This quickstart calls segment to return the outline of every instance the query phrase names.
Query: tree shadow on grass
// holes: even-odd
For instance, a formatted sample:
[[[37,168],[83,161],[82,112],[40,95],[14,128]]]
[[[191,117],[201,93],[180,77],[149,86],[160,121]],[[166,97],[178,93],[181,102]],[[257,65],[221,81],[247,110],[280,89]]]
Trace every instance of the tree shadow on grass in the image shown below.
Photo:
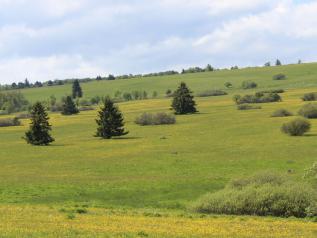
[[[141,137],[134,137],[130,136],[132,137],[114,137],[110,139],[112,140],[132,140],[141,139]]]
[[[307,137],[317,137],[317,134],[305,134],[302,136]]]

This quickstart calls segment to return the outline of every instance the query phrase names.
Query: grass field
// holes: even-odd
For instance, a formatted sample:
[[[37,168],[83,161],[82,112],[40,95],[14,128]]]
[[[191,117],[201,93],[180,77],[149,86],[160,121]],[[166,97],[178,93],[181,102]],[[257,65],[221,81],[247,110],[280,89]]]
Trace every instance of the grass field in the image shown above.
[[[85,98],[90,98],[94,96],[103,96],[108,95],[112,97],[117,90],[124,92],[130,92],[134,90],[145,90],[151,95],[153,91],[157,91],[160,97],[164,96],[167,89],[174,90],[181,81],[185,81],[196,94],[207,89],[224,89],[224,82],[230,82],[234,85],[232,92],[239,91],[242,82],[246,80],[251,80],[257,82],[260,89],[277,88],[298,88],[317,87],[316,72],[317,74],[317,63],[311,64],[292,65],[276,67],[269,67],[249,68],[238,70],[225,70],[206,73],[190,74],[159,77],[152,77],[121,80],[109,81],[95,81],[82,84]],[[27,98],[32,101],[48,99],[50,95],[54,95],[59,98],[71,93],[71,84],[66,85],[22,90]],[[287,74],[288,80],[284,80],[276,81],[272,80],[272,76],[281,73]]]
[[[122,227],[120,215],[111,216],[101,208],[115,209],[130,208],[137,212],[141,209],[149,208],[185,211],[186,205],[205,193],[222,189],[229,179],[264,170],[274,170],[284,173],[291,171],[291,176],[299,180],[304,173],[304,169],[312,165],[316,158],[317,121],[312,120],[312,131],[304,137],[288,137],[280,132],[281,124],[291,118],[271,118],[271,114],[275,109],[284,108],[295,113],[304,103],[300,98],[304,93],[317,91],[317,64],[306,64],[289,66],[226,71],[178,76],[88,83],[83,85],[84,94],[88,97],[98,95],[113,94],[115,90],[129,91],[136,90],[159,91],[161,98],[148,100],[120,103],[119,107],[123,111],[126,121],[126,126],[130,133],[123,138],[104,141],[94,138],[96,111],[83,112],[75,116],[66,117],[59,114],[50,114],[54,137],[57,141],[50,147],[35,147],[28,145],[21,139],[28,126],[28,120],[23,120],[23,127],[0,128],[0,201],[3,206],[0,233],[12,238],[21,233],[27,237],[42,237],[52,233],[54,237],[88,237],[89,232],[96,232],[96,237],[103,237],[105,233],[118,237],[137,237],[139,232],[143,231],[153,237],[201,237],[231,237],[238,231],[242,232],[239,237],[312,237],[316,234],[315,224],[302,221],[270,220],[255,218],[179,218],[173,215],[165,219],[127,214],[123,215],[127,225]],[[209,89],[223,89],[226,81],[232,82],[236,88],[229,90],[230,95],[218,97],[197,98],[199,114],[186,116],[177,116],[177,123],[173,125],[140,127],[134,123],[134,118],[144,112],[169,112],[171,99],[162,98],[164,93],[168,88],[174,89],[180,81],[185,81],[196,93]],[[278,103],[262,104],[262,110],[238,111],[232,100],[232,96],[237,93],[245,94],[268,88],[280,88],[287,89],[287,93],[281,94],[283,101]],[[58,97],[66,94],[70,89],[71,85],[23,90],[21,91],[32,101],[45,99],[54,94]],[[86,206],[98,209],[69,221],[65,221],[65,215],[47,207],[64,205],[71,206]],[[243,80],[255,80],[260,85],[258,90],[242,90],[238,88]],[[288,80],[273,81],[272,76],[277,73],[286,73]],[[41,223],[41,217],[48,217],[45,223]],[[217,230],[219,223],[224,227],[221,231]],[[174,233],[168,236],[167,231],[172,229]],[[80,228],[82,224],[87,224],[87,227]],[[29,231],[37,232],[32,236]],[[16,223],[21,225],[11,228]]]
[[[22,238],[26,237],[30,238],[45,237],[55,238],[62,237],[80,237],[84,238],[101,237],[135,238],[148,237],[155,238],[159,237],[170,238],[194,238],[209,237],[222,238],[226,237],[249,238],[266,238],[270,237],[279,238],[312,238],[317,236],[317,228],[315,223],[301,220],[293,219],[286,220],[282,219],[247,217],[215,216],[204,216],[204,217],[176,212],[160,212],[141,210],[136,211],[122,210],[88,209],[88,213],[79,215],[80,214],[73,215],[70,220],[70,215],[66,213],[62,209],[42,207],[28,207],[6,206],[0,208],[1,214],[5,214],[0,217],[0,229],[1,237],[17,237]]]

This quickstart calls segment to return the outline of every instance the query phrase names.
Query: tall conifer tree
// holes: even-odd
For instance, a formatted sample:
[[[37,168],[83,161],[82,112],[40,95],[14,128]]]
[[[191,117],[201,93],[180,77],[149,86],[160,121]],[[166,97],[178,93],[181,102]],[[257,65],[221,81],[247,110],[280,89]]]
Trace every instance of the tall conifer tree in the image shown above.
[[[25,133],[25,138],[24,138],[27,142],[28,143],[34,145],[47,145],[53,142],[54,138],[50,135],[51,127],[49,123],[49,118],[47,113],[43,105],[39,102],[38,102],[33,105],[31,112],[31,122],[29,130]]]
[[[192,95],[192,93],[188,88],[184,82],[182,82],[179,87],[174,93],[173,96],[174,96],[172,104],[172,108],[174,109],[176,115],[177,114],[188,114],[195,113],[197,112],[196,108],[196,104]]]
[[[75,80],[73,83],[72,90],[72,96],[74,99],[77,98],[81,98],[83,95],[82,89],[80,85],[79,80]]]
[[[113,137],[117,137],[122,136],[127,134],[129,133],[125,131],[124,126],[124,122],[122,114],[119,110],[114,104],[112,100],[108,98],[107,97],[104,101],[104,105],[98,113],[98,117],[96,120],[97,126],[98,124],[97,130],[96,137],[100,137],[104,139],[110,139]]]

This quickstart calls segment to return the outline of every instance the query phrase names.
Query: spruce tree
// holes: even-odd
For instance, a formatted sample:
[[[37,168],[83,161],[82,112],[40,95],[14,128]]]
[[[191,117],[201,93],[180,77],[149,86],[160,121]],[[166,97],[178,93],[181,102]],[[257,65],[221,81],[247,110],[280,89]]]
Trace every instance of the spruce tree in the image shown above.
[[[51,129],[51,125],[49,123],[49,118],[47,113],[43,105],[39,102],[38,102],[33,105],[31,112],[31,122],[29,130],[25,133],[25,137],[24,139],[30,144],[39,146],[40,145],[47,145],[53,142],[54,140],[50,134]]]
[[[192,95],[192,93],[188,88],[184,82],[182,82],[177,90],[174,92],[173,97],[172,107],[174,110],[176,115],[177,114],[189,114],[197,112],[196,108],[196,104]]]
[[[69,115],[78,114],[79,112],[79,111],[76,106],[71,96],[67,96],[64,100],[62,107],[62,112],[60,112],[64,115]]]
[[[278,58],[276,61],[276,66],[281,66],[282,64],[280,60]]]
[[[75,80],[73,83],[72,90],[72,96],[74,99],[77,98],[81,98],[83,95],[82,89],[80,85],[79,80]]]
[[[117,137],[122,136],[127,134],[129,133],[125,131],[124,126],[124,122],[122,114],[119,110],[114,104],[112,100],[108,98],[107,97],[104,101],[104,105],[98,113],[98,119],[96,119],[96,122],[98,126],[97,129],[96,137],[100,137],[104,139],[110,139],[113,137]]]

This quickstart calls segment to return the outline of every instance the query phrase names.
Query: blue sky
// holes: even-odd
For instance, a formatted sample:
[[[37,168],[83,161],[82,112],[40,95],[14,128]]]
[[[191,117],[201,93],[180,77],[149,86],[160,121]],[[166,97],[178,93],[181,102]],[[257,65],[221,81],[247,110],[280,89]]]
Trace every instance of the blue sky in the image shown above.
[[[154,72],[172,69],[178,70],[191,66],[203,66],[209,63],[216,67],[262,65],[267,61],[274,61],[277,57],[286,63],[296,62],[299,58],[306,62],[317,60],[317,1],[281,0],[117,0],[0,0],[0,84],[23,80],[27,77],[31,81],[83,77],[95,77],[99,75]]]

